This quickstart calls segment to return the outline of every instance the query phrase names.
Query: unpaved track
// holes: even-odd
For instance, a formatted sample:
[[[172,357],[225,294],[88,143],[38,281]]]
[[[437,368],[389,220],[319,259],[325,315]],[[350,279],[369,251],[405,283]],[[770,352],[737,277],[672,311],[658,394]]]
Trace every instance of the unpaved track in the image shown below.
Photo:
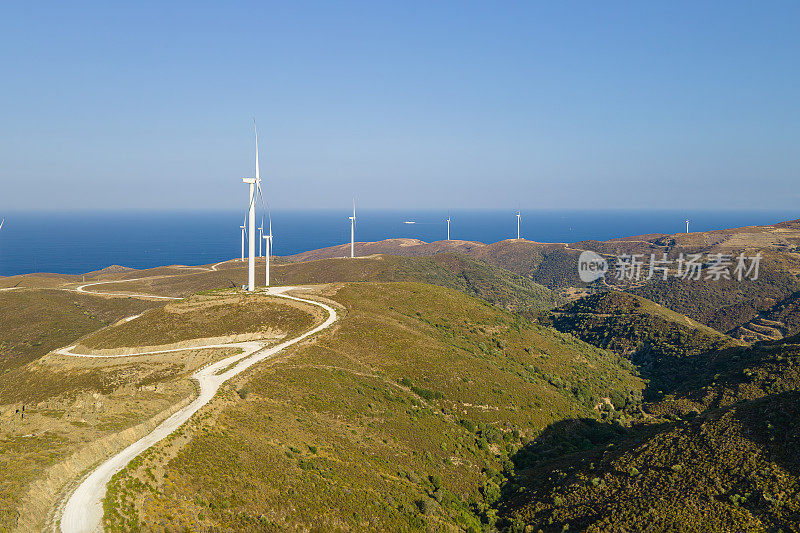
[[[320,307],[328,312],[328,317],[323,323],[299,336],[269,348],[264,348],[261,342],[201,345],[175,350],[169,350],[129,354],[125,356],[144,355],[191,349],[240,347],[244,352],[227,358],[197,370],[192,376],[199,384],[200,394],[196,399],[163,422],[152,432],[129,446],[103,463],[88,475],[68,498],[60,518],[61,533],[86,533],[100,531],[103,514],[102,501],[105,497],[107,485],[113,476],[122,469],[133,459],[144,451],[176,430],[201,408],[209,402],[224,382],[255,364],[331,326],[338,318],[335,309],[321,302],[284,294],[297,287],[277,287],[268,289],[267,293],[274,296],[290,299]],[[87,354],[74,354],[73,346],[57,351],[63,355],[91,357]],[[216,373],[234,364],[232,368],[218,374]],[[83,290],[88,284],[77,288],[81,292],[89,292]]]
[[[131,279],[108,281],[102,281],[83,284],[75,288],[74,291],[79,293],[117,297],[128,297],[152,299],[179,300],[184,298],[143,294],[129,293],[111,293],[95,291],[88,291],[84,289],[87,287],[105,284],[116,283],[130,282],[154,278],[131,278]],[[166,277],[174,277],[172,276],[163,276]]]

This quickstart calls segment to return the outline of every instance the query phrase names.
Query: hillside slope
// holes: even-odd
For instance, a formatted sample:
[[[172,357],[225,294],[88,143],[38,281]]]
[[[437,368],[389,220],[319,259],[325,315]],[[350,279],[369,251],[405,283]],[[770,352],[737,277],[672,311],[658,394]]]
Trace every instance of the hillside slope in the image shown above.
[[[25,289],[0,291],[0,375],[36,359],[54,349],[62,347],[91,332],[128,316],[138,314],[161,303],[146,300],[126,299],[113,299],[52,289]]]
[[[777,340],[800,333],[800,290],[762,312],[755,318],[749,322],[735,329],[731,334],[744,342],[754,342],[768,340]]]
[[[630,359],[637,367],[643,376],[651,381],[648,394],[659,394],[673,389],[680,383],[674,368],[684,364],[674,358],[687,357],[740,345],[740,342],[675,312],[640,297],[625,292],[611,291],[588,296],[567,304],[551,312],[542,313],[539,319],[541,323],[551,326],[562,332],[569,333],[593,345],[613,351]]]
[[[145,523],[159,523],[170,529],[265,530],[463,529],[477,532],[496,519],[490,506],[499,498],[500,471],[523,442],[554,421],[575,416],[601,418],[594,405],[610,395],[637,401],[642,384],[624,359],[515,316],[457,291],[420,283],[357,283],[331,286],[323,294],[345,310],[334,330],[301,347],[287,357],[256,367],[220,396],[171,441],[159,445],[114,479],[106,507],[107,526],[114,530],[129,530]]]
[[[709,531],[797,531],[800,523],[800,447],[796,429],[800,419],[800,339],[794,338],[748,348],[737,348],[681,359],[688,364],[681,374],[685,384],[673,394],[643,407],[655,417],[629,427],[610,428],[589,420],[574,420],[551,426],[541,436],[513,457],[518,474],[514,480],[523,492],[507,493],[501,509],[511,529],[527,525],[547,531],[562,531],[564,527],[588,531],[652,530]]]

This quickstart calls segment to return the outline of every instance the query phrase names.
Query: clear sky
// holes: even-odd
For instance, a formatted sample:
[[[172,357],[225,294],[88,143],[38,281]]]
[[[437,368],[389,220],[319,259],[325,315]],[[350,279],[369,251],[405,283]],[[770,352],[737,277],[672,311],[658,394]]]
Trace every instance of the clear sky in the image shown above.
[[[254,174],[251,117],[256,116],[261,132],[262,174],[274,207],[347,207],[354,193],[363,207],[422,208],[474,207],[505,208],[791,208],[800,204],[800,1],[518,2],[469,1],[193,2],[7,2],[0,12],[0,208],[241,208],[247,195],[240,177]]]

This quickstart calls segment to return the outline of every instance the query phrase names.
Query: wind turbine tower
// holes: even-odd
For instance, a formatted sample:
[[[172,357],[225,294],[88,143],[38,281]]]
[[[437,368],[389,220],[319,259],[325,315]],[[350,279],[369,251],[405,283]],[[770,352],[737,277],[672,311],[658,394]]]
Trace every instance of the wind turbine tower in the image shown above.
[[[447,223],[447,239],[449,242],[450,238],[450,227],[451,219],[449,213],[446,221]]]
[[[255,195],[257,178],[242,178],[243,182],[249,185],[249,198],[248,221],[248,283],[246,289],[251,292],[255,290],[255,199]]]
[[[516,215],[517,219],[517,239],[520,239],[520,226],[521,214],[519,208],[518,211]]]
[[[688,235],[689,231],[689,226],[690,220],[688,219],[684,222],[686,222],[686,232]]]
[[[350,257],[354,259],[354,237],[355,233],[356,215],[355,201],[353,198],[353,216],[349,217],[351,224],[351,253]]]

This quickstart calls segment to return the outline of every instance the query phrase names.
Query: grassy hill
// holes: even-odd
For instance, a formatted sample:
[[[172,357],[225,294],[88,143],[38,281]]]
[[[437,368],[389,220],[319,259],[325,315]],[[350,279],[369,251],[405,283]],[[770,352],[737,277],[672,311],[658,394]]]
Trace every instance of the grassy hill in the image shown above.
[[[80,346],[95,350],[100,349],[165,345],[206,338],[222,338],[238,336],[237,341],[261,338],[278,338],[288,335],[292,336],[311,328],[314,323],[314,316],[310,313],[307,305],[300,307],[289,300],[259,295],[240,294],[226,294],[196,295],[146,312],[138,318],[100,330],[80,340]]]
[[[193,421],[168,441],[155,447],[114,479],[105,506],[110,530],[129,530],[145,523],[157,523],[171,529],[265,530],[464,529],[476,532],[496,521],[492,505],[500,496],[501,471],[510,466],[509,457],[548,424],[569,417],[602,418],[595,406],[610,395],[637,401],[642,384],[624,359],[526,320],[457,291],[420,283],[358,283],[333,286],[321,293],[346,311],[334,330],[294,350],[288,356],[254,368],[223,392]]]
[[[107,298],[51,289],[0,292],[1,297],[13,314],[2,316],[2,331],[8,341],[3,347],[15,355],[7,360],[0,377],[0,471],[4,472],[0,490],[0,531],[12,531],[17,524],[39,530],[63,487],[85,469],[144,435],[196,393],[189,375],[201,366],[237,352],[237,348],[205,350],[188,348],[179,352],[122,358],[92,359],[55,355],[49,351],[80,341],[98,348],[173,343],[199,336],[221,336],[251,332],[269,343],[276,337],[303,332],[321,319],[311,306],[263,296],[225,293],[200,295],[162,307],[164,303],[128,298]],[[128,322],[119,319],[144,312],[141,317]]]
[[[67,345],[87,334],[125,317],[141,313],[147,309],[163,304],[151,301],[134,299],[113,299],[52,289],[19,289],[0,292],[0,375],[19,367],[44,355],[50,351]]]

